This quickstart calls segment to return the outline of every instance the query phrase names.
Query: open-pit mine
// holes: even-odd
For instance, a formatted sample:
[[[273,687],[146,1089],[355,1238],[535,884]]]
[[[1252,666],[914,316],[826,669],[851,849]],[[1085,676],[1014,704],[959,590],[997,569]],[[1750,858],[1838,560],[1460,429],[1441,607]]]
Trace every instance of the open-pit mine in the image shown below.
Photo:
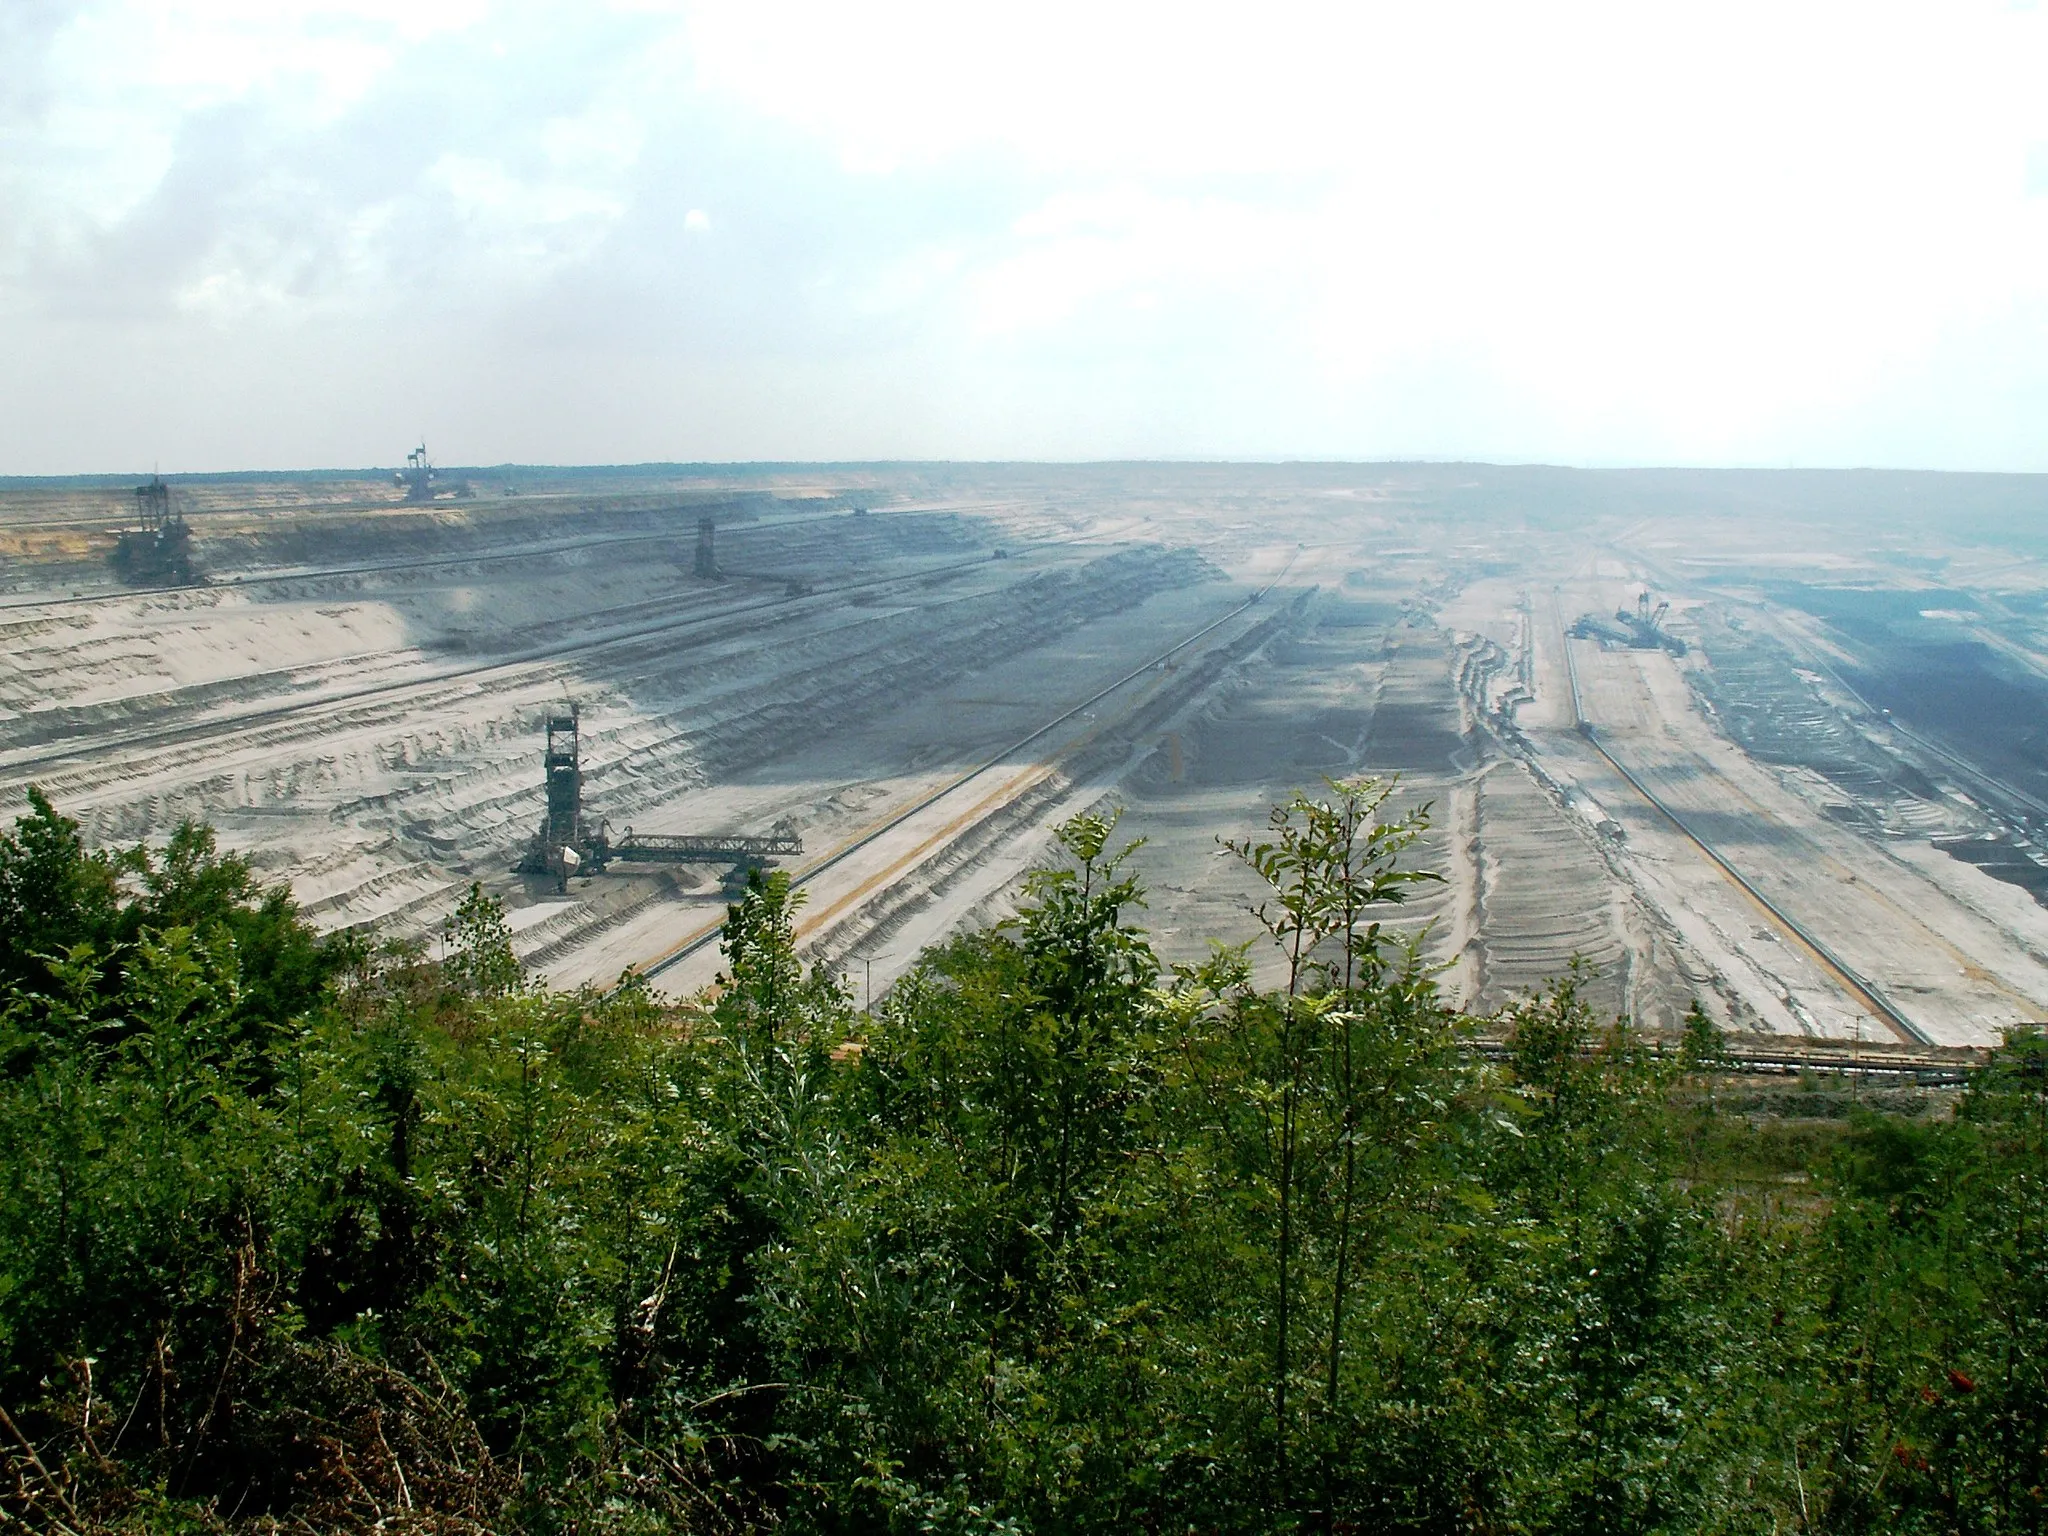
[[[1770,472],[1604,472],[1464,466],[905,466],[470,472],[431,480],[407,473],[0,484],[0,793],[13,811],[36,784],[102,844],[154,838],[199,817],[321,924],[429,940],[472,881],[504,899],[524,961],[553,985],[608,984],[633,967],[675,992],[710,983],[730,884],[751,863],[783,866],[807,889],[800,940],[862,995],[886,989],[925,944],[1000,917],[1058,821],[1088,806],[1119,805],[1150,895],[1144,923],[1170,957],[1250,937],[1247,876],[1218,842],[1258,829],[1272,803],[1327,776],[1400,775],[1398,802],[1433,805],[1425,862],[1445,876],[1399,913],[1462,1003],[1489,1010],[1579,964],[1602,1009],[1671,1031],[1695,1002],[1732,1030],[1911,1048],[1984,1045],[2048,1009],[2048,489],[2029,477]]]

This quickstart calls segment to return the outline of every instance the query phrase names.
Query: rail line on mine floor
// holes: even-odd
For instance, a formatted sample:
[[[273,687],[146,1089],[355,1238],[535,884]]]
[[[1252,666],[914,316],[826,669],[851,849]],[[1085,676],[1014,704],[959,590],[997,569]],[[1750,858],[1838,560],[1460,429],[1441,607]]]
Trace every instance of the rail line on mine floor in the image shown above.
[[[1851,995],[1912,1042],[1935,1047],[1934,1039],[1885,998],[1875,984],[1855,971],[1741,874],[1713,845],[1697,833],[1599,740],[1596,728],[1584,715],[1575,661],[1571,653],[1569,633],[1563,633],[1563,647],[1571,693],[1575,731],[1657,812],[1714,864],[1716,868],[1794,937]],[[1556,608],[1561,622],[1562,609]]]
[[[1787,1036],[1782,1044],[1774,1042],[1767,1048],[1734,1045],[1690,1069],[1701,1072],[1741,1076],[1793,1076],[1811,1073],[1835,1077],[1911,1079],[1920,1086],[1955,1086],[1966,1082],[1970,1073],[1985,1064],[1991,1052],[1984,1048],[1931,1047],[1928,1053],[1881,1049],[1859,1051],[1853,1042],[1842,1045],[1803,1044]],[[1505,1059],[1514,1053],[1510,1039],[1484,1035],[1465,1038],[1464,1049],[1490,1059]],[[1667,1050],[1660,1054],[1669,1062],[1676,1054]]]
[[[436,555],[425,559],[372,562],[355,565],[266,571],[258,574],[231,574],[221,579],[128,588],[111,591],[0,602],[0,614],[105,603],[184,593],[219,593],[298,581],[313,582],[340,577],[511,562],[624,544],[690,541],[695,529],[680,529],[671,532],[609,535],[522,546],[494,552],[460,555]],[[789,527],[825,520],[825,513],[812,518],[732,525],[728,532]]]
[[[2048,816],[2048,802],[1990,773],[1952,749],[1934,741],[1900,721],[1891,710],[1875,705],[1859,690],[1847,681],[1829,658],[1811,653],[1808,657],[1827,674],[1844,693],[1892,732],[1941,760],[1978,787],[1978,792],[1989,799],[2009,798],[2017,801],[2038,815]]]
[[[676,618],[593,638],[569,640],[481,663],[266,707],[99,740],[83,745],[72,741],[49,751],[24,756],[0,765],[4,781],[17,783],[37,769],[61,764],[87,762],[111,752],[174,744],[332,708],[359,705],[367,701],[633,643],[694,628],[714,626],[807,599],[778,595],[735,605],[713,614]],[[814,588],[809,596],[820,597],[920,581],[991,563],[985,554],[973,559]],[[740,635],[760,626],[759,622],[731,631]]]
[[[1261,602],[1288,574],[1298,558],[1298,550],[1277,575],[1235,608],[1207,624],[1007,746],[989,758],[924,795],[791,878],[791,885],[799,888],[864,849],[917,814],[1002,765],[1005,761],[1105,698],[1154,669]],[[722,919],[706,925],[670,949],[637,968],[642,976],[657,976],[715,941],[723,926]],[[984,813],[972,819],[978,821],[1008,802],[1010,797],[994,797],[975,809]]]
[[[687,542],[696,536],[693,526],[668,532],[603,535],[479,554],[437,555],[426,558],[235,575],[216,581],[201,581],[60,596],[0,601],[0,614],[144,599],[160,595],[201,592],[230,592],[259,586],[357,575],[402,572],[535,559],[592,548],[638,543]],[[852,515],[844,512],[819,513],[767,521],[744,521],[727,524],[728,535],[814,525]],[[870,516],[887,517],[980,511],[1006,507],[1012,503],[990,503],[964,509],[911,507],[872,510]],[[778,575],[761,579],[787,579]],[[733,572],[743,578],[750,573]]]

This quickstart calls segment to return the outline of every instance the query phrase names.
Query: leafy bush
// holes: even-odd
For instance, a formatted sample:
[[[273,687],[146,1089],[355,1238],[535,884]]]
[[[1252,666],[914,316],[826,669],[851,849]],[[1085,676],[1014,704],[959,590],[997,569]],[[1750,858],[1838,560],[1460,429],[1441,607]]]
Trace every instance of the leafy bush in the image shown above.
[[[1576,971],[1489,1021],[1462,1017],[1380,920],[1422,874],[1402,862],[1427,813],[1389,813],[1388,786],[1354,782],[1291,801],[1237,851],[1270,887],[1254,932],[1283,962],[1285,985],[1260,989],[1246,947],[1164,969],[1135,921],[1144,901],[1111,817],[1077,818],[1007,925],[927,952],[871,1017],[795,952],[797,893],[782,876],[757,877],[731,911],[716,995],[671,1004],[630,976],[608,992],[529,988],[496,903],[475,888],[450,920],[442,959],[352,934],[322,940],[197,826],[159,850],[96,851],[39,795],[0,849],[0,1508],[41,1529],[815,1530],[2039,1531],[2048,1520],[2048,1046],[2019,1039],[1972,1083],[1954,1120],[1864,1113],[1785,1135],[1716,1106],[1723,1044],[1700,1016],[1672,1051],[1588,1010]],[[1505,1055],[1469,1048],[1480,1025]]]

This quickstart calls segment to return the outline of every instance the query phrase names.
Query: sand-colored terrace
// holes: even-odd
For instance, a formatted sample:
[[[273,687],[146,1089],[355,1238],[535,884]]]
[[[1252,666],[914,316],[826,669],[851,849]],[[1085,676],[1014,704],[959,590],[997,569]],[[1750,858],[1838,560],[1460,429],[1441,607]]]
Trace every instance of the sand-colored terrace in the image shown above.
[[[1638,505],[1566,517],[1553,481],[1524,507],[1512,473],[1446,467],[1134,468],[861,472],[733,482],[532,485],[420,510],[371,483],[191,487],[199,588],[121,590],[92,553],[119,501],[81,492],[0,495],[0,796],[40,783],[99,840],[162,836],[181,816],[203,816],[322,923],[429,935],[472,879],[508,900],[521,952],[557,985],[607,982],[628,966],[662,965],[662,984],[687,989],[715,974],[721,870],[625,866],[567,889],[510,871],[539,814],[539,720],[570,698],[584,711],[588,805],[618,829],[756,831],[792,818],[805,836],[806,945],[818,960],[884,989],[925,943],[1001,915],[1058,818],[1090,805],[1120,805],[1150,894],[1145,923],[1170,959],[1251,937],[1248,878],[1217,842],[1257,829],[1272,803],[1327,776],[1399,774],[1401,802],[1434,806],[1424,857],[1443,876],[1397,915],[1468,1005],[1494,1009],[1582,960],[1599,1005],[1666,1029],[1696,1000],[1737,1028],[1866,1040],[1900,1033],[1876,997],[1932,1040],[1972,1043],[2048,1011],[2048,912],[2025,890],[2024,788],[1998,794],[2002,759],[1925,721],[1924,752],[1861,697],[1883,660],[1815,612],[1779,604],[1769,581],[1899,582],[1897,571],[1839,559],[1815,576],[1813,528],[1769,529],[1735,510],[1682,543]],[[2030,630],[2040,567],[2011,552],[1976,559],[1998,594],[1920,622],[1977,627],[1997,665],[2024,671],[2048,643]],[[1649,586],[1668,598],[1685,657],[1565,634],[1581,613],[1608,614]],[[696,519],[719,516],[722,581],[691,574]]]

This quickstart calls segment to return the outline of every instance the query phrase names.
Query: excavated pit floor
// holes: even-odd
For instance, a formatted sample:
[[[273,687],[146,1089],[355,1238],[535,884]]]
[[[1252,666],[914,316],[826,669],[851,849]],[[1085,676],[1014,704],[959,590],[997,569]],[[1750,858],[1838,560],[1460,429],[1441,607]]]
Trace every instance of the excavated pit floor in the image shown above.
[[[1004,915],[1061,816],[1115,805],[1149,894],[1143,921],[1169,960],[1255,937],[1253,881],[1219,840],[1259,835],[1271,805],[1330,776],[1399,775],[1394,804],[1432,806],[1418,860],[1443,876],[1389,916],[1465,1004],[1498,1009],[1580,963],[1597,1007],[1670,1029],[1696,1000],[1736,1028],[1854,1038],[1982,1042],[2048,1008],[2048,782],[2027,754],[2048,732],[2048,563],[1989,513],[1979,543],[1917,554],[1907,525],[1865,555],[1839,535],[1851,512],[1822,496],[1787,511],[1744,482],[1610,481],[1452,467],[1136,467],[885,471],[667,483],[594,477],[419,508],[366,481],[184,485],[205,587],[124,592],[103,568],[119,495],[77,488],[0,490],[0,796],[15,806],[36,782],[100,842],[162,837],[182,816],[204,817],[323,924],[429,936],[472,880],[505,897],[527,963],[562,987],[657,963],[673,990],[713,979],[722,870],[624,866],[561,889],[509,872],[539,815],[540,720],[571,698],[583,710],[587,808],[622,830],[756,832],[793,817],[806,837],[804,944],[856,986],[886,988],[924,943]],[[1669,598],[1683,656],[1566,636],[1581,614],[1610,615],[1647,590]],[[716,517],[722,581],[691,575],[698,518]],[[1254,948],[1262,978],[1280,975],[1278,954]]]

